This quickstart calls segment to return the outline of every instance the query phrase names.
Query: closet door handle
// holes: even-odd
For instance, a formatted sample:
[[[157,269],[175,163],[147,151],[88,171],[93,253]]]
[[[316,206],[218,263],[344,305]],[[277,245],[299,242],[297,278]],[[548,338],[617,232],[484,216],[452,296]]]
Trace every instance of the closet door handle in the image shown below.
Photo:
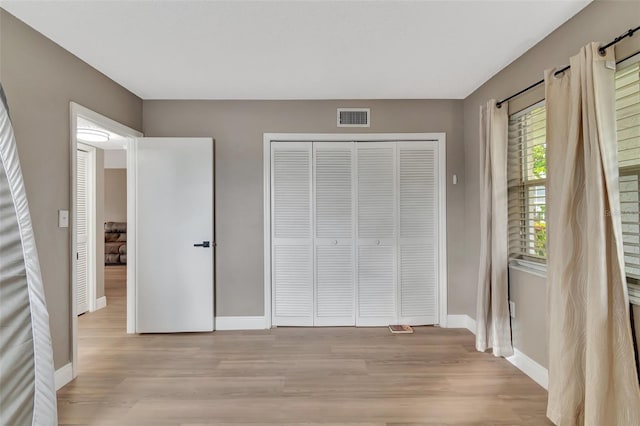
[[[202,241],[204,242],[197,244],[199,243],[194,244],[194,247],[201,247],[206,248],[210,247],[210,241]]]

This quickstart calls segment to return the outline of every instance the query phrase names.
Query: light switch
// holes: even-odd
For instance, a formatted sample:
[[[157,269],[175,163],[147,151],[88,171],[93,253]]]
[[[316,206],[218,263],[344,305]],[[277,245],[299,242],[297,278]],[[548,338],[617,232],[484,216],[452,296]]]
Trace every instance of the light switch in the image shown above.
[[[453,178],[452,181],[453,185],[457,185],[458,181],[458,179],[457,174],[453,174]]]
[[[58,224],[59,228],[68,228],[69,226],[69,211],[67,210],[59,210],[58,213]]]

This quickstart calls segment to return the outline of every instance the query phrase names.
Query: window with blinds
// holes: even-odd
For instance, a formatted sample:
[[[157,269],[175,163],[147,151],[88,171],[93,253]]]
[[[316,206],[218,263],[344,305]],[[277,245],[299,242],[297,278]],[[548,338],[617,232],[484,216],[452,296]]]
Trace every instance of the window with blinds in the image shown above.
[[[623,240],[626,273],[629,281],[637,283],[640,278],[640,56],[636,56],[631,62],[621,63],[615,77],[618,156],[620,180],[620,213],[622,222]],[[630,285],[630,295],[632,290]]]
[[[545,195],[546,173],[546,114],[543,101],[523,111],[511,116],[509,122],[508,161],[507,167],[508,187],[509,241],[509,257],[534,261],[545,263],[547,254],[546,245],[547,236],[546,231],[546,202]]]

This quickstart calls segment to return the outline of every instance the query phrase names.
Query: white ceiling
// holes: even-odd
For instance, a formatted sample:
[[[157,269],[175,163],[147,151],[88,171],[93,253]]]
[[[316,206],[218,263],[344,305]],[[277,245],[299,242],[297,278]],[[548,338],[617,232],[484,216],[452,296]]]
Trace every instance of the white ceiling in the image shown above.
[[[2,0],[2,7],[125,87],[144,99],[340,99],[465,98],[483,83],[587,5],[591,0],[413,1],[242,1],[128,1]]]

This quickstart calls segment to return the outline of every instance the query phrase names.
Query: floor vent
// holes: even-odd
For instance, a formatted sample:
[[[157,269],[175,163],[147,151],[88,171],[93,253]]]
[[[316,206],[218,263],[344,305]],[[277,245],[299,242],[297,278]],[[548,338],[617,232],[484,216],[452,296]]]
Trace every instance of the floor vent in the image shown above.
[[[370,108],[338,108],[337,113],[337,127],[370,127]]]

